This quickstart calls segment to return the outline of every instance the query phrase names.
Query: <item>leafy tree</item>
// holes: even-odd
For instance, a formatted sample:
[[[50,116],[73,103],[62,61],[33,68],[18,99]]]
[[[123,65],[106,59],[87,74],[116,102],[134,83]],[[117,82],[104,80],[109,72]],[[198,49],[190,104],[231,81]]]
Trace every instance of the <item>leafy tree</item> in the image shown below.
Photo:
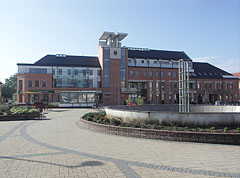
[[[15,75],[11,75],[8,79],[5,79],[5,83],[2,86],[2,96],[5,98],[12,98],[13,96],[17,91],[17,74],[13,74]]]

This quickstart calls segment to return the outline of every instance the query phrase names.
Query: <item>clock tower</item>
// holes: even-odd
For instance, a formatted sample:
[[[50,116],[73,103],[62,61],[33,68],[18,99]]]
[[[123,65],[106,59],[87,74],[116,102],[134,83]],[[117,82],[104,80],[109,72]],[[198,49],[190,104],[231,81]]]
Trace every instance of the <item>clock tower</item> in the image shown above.
[[[121,88],[126,86],[126,81],[127,55],[127,50],[125,47],[121,47],[121,41],[129,34],[125,33],[103,32],[103,33],[99,39],[99,51],[98,56],[99,62],[101,66],[102,72],[102,78],[103,98],[103,102],[107,104],[115,105],[119,104],[123,104],[123,98],[121,101]]]

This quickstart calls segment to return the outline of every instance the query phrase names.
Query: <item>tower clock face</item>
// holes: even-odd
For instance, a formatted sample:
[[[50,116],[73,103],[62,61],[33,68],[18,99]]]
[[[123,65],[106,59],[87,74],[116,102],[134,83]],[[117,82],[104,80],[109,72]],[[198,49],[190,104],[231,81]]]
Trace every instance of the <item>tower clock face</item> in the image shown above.
[[[115,59],[121,59],[121,48],[110,48],[110,58]]]

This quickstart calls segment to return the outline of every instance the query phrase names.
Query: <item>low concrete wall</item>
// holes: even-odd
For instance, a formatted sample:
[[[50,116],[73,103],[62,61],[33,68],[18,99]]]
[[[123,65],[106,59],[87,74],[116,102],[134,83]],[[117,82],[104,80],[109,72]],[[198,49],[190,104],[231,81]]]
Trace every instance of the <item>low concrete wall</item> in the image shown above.
[[[153,139],[158,139],[172,141],[180,141],[191,142],[212,143],[225,144],[240,145],[240,134],[222,133],[213,133],[193,132],[173,131],[157,130],[147,129],[135,128],[127,127],[123,127],[107,125],[96,123],[84,120],[85,119],[80,118],[80,121],[81,125],[89,129],[105,133],[108,133],[118,135],[134,137]]]
[[[128,106],[124,105],[116,106],[112,106],[109,108],[116,109],[128,110],[141,111],[166,111],[177,112],[179,111],[179,107],[178,104],[166,104],[152,105],[148,104],[150,105],[134,106]],[[240,113],[240,106],[226,105],[190,105],[190,112],[222,112],[236,112]]]
[[[240,113],[234,112],[199,112],[182,113],[169,111],[155,111],[133,110],[125,110],[121,107],[120,109],[109,107],[110,108],[105,108],[107,116],[111,118],[115,117],[120,118],[121,118],[122,121],[127,123],[135,120],[136,121],[142,122],[146,120],[159,120],[160,124],[164,125],[168,125],[173,124],[180,126],[195,127],[208,127],[217,126],[230,127],[234,126],[235,127],[239,127],[240,125]]]

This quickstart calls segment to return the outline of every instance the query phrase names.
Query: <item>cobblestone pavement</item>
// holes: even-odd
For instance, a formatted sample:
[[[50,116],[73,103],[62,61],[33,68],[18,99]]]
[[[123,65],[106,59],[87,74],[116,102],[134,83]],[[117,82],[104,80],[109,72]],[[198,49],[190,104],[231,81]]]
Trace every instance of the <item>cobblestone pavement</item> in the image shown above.
[[[111,178],[130,177],[128,178],[149,177],[155,178],[160,177],[187,177],[191,178],[222,177],[240,177],[240,147],[238,146],[175,142],[135,138],[119,136],[95,132],[82,127],[79,122],[79,119],[84,113],[92,111],[91,109],[50,109],[43,114],[47,117],[42,120],[0,122],[0,178],[12,177],[16,178],[29,177],[54,177],[59,178],[64,177]]]

